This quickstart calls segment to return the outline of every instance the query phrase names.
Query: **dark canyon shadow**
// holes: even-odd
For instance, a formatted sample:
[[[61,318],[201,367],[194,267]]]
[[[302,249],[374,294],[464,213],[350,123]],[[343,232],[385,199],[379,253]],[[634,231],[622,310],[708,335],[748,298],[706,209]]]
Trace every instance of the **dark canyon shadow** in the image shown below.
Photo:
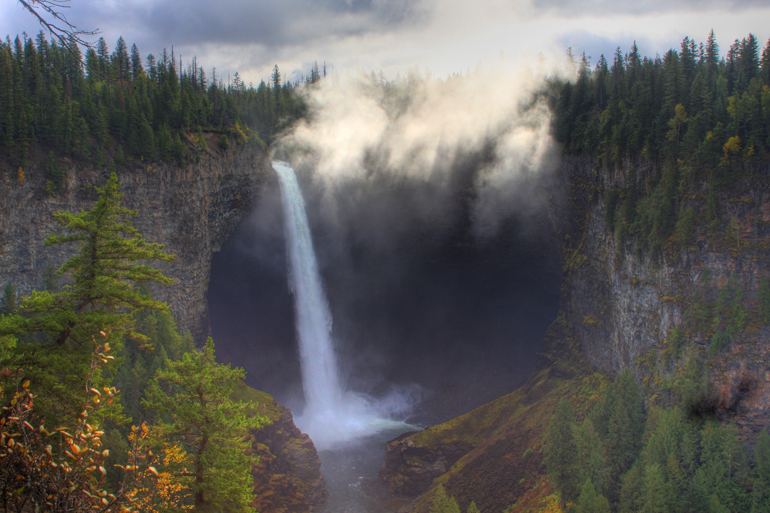
[[[435,424],[466,412],[516,388],[528,377],[542,336],[557,314],[561,270],[558,243],[547,217],[541,177],[524,178],[504,200],[521,206],[511,209],[509,204],[496,230],[481,236],[474,218],[474,181],[482,163],[474,156],[456,160],[438,175],[425,179],[398,178],[371,170],[366,179],[323,188],[314,184],[309,172],[298,169],[318,260],[334,320],[333,330],[344,378],[351,389],[381,397],[394,387],[418,385],[422,401],[410,420],[422,424]],[[220,359],[246,369],[248,384],[270,393],[292,408],[301,405],[301,388],[292,298],[288,286],[279,184],[273,176],[256,206],[213,260],[208,299],[212,331]]]

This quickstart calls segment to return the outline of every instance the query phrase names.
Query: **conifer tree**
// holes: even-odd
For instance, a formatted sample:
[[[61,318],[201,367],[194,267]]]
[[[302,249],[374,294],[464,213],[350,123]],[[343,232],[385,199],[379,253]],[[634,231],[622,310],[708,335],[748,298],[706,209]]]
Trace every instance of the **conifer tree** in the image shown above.
[[[753,484],[752,506],[751,513],[770,513],[770,434],[766,428],[760,433],[755,450],[755,474]]]
[[[578,496],[578,477],[576,471],[576,445],[573,435],[572,424],[574,420],[574,413],[570,402],[564,398],[558,405],[548,427],[548,443],[546,447],[545,463],[548,470],[548,476],[553,484],[562,495],[563,501],[570,501]]]
[[[596,491],[591,480],[589,478],[583,486],[578,500],[578,504],[576,509],[576,513],[610,513],[610,508],[609,501],[603,496]]]
[[[171,420],[160,423],[158,429],[162,439],[185,443],[188,454],[187,469],[192,474],[190,486],[195,495],[195,505],[229,513],[255,512],[250,506],[252,489],[251,465],[257,461],[245,452],[249,447],[247,432],[264,424],[265,420],[257,415],[249,415],[250,403],[235,402],[230,399],[235,384],[244,377],[244,370],[216,363],[213,340],[209,338],[203,350],[186,353],[180,362],[168,362],[166,368],[159,371],[147,390],[144,406]]]
[[[69,212],[58,212],[53,215],[61,227],[67,230],[67,234],[50,236],[46,241],[50,244],[80,243],[79,252],[59,269],[61,274],[70,276],[72,282],[57,292],[35,292],[21,301],[18,315],[4,317],[0,322],[0,335],[39,332],[46,334],[60,346],[70,341],[84,343],[100,331],[110,330],[141,341],[146,338],[133,330],[132,312],[144,309],[167,310],[167,304],[153,300],[149,294],[137,292],[135,284],[153,282],[168,284],[172,281],[156,269],[141,261],[171,261],[174,257],[163,252],[162,245],[147,242],[128,219],[137,213],[119,205],[123,195],[118,192],[120,184],[114,172],[104,187],[95,189],[100,195],[92,210],[76,214]]]
[[[454,497],[447,496],[444,486],[439,484],[432,498],[432,501],[430,509],[430,513],[460,513],[459,505]]]
[[[4,293],[2,299],[2,309],[1,309],[3,313],[12,313],[16,311],[17,305],[17,296],[16,291],[12,283],[9,281],[4,290]]]
[[[583,424],[574,428],[574,437],[577,457],[576,466],[577,475],[580,485],[587,480],[592,482],[591,488],[596,490],[600,494],[606,496],[609,488],[610,473],[609,468],[610,462],[607,457],[607,452],[605,444],[596,431],[590,419],[585,418]]]

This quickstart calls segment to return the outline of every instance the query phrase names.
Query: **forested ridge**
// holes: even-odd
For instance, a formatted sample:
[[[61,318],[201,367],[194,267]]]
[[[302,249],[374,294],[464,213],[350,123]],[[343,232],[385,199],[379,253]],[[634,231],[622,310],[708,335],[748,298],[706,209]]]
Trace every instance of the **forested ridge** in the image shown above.
[[[577,75],[575,82],[556,81],[551,104],[555,112],[554,135],[567,153],[591,155],[600,167],[613,171],[628,170],[624,186],[607,192],[605,203],[607,225],[619,241],[633,235],[638,250],[659,253],[666,242],[686,245],[692,238],[699,210],[712,222],[714,231],[721,229],[715,205],[717,192],[760,169],[766,169],[770,154],[770,40],[761,52],[757,38],[752,34],[732,44],[723,57],[713,31],[704,44],[685,37],[679,50],[671,49],[662,57],[642,57],[635,42],[626,55],[619,47],[609,62],[602,54],[593,70],[585,53],[577,63],[569,54]]]
[[[761,53],[755,35],[734,42],[722,58],[713,31],[704,44],[685,37],[679,50],[670,50],[661,58],[641,57],[635,43],[627,55],[618,49],[609,64],[603,55],[592,70],[585,55],[576,64],[576,81],[556,83],[552,104],[555,112],[554,134],[567,154],[589,156],[604,179],[598,189],[608,230],[614,235],[615,257],[620,263],[631,251],[650,266],[684,266],[679,254],[707,249],[740,258],[744,251],[759,259],[767,256],[766,234],[761,219],[752,224],[749,237],[739,235],[738,221],[723,206],[748,201],[754,192],[767,190],[770,149],[770,41]],[[700,273],[697,284],[680,297],[667,299],[682,305],[682,317],[659,345],[652,347],[611,383],[575,400],[561,402],[551,420],[544,452],[548,476],[567,512],[770,512],[770,435],[767,428],[741,437],[735,423],[722,423],[714,413],[708,376],[731,343],[751,339],[747,344],[765,344],[761,331],[770,323],[770,279],[760,273],[751,287],[734,276],[717,283],[706,268]]]
[[[152,53],[143,58],[135,44],[129,48],[121,36],[111,52],[103,37],[83,55],[77,43],[66,47],[50,41],[41,32],[33,39],[25,35],[0,41],[0,147],[16,166],[26,167],[36,160],[36,148],[51,156],[47,169],[55,189],[63,178],[52,157],[69,156],[100,166],[157,161],[183,161],[188,158],[188,148],[207,150],[202,131],[221,134],[217,142],[224,149],[235,143],[270,141],[275,134],[303,112],[303,104],[293,90],[305,84],[283,80],[276,64],[268,84],[263,80],[256,88],[243,82],[237,73],[226,81],[213,69],[209,76],[194,57],[186,62],[165,50],[156,58]],[[318,81],[320,74],[316,65],[306,82]]]

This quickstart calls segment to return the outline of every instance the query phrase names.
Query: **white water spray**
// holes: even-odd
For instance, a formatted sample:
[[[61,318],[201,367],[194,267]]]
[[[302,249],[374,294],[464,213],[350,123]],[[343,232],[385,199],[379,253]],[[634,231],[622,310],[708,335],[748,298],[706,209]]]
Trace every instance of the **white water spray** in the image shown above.
[[[396,393],[375,404],[370,398],[344,390],[340,382],[332,337],[332,319],[319,274],[303,197],[294,170],[286,163],[273,160],[273,167],[278,175],[281,189],[289,268],[289,286],[294,295],[297,333],[299,343],[303,388],[306,401],[305,410],[296,420],[298,426],[310,435],[319,450],[332,448],[341,442],[369,435],[381,430],[414,427],[382,417],[399,410],[403,411],[408,398]]]

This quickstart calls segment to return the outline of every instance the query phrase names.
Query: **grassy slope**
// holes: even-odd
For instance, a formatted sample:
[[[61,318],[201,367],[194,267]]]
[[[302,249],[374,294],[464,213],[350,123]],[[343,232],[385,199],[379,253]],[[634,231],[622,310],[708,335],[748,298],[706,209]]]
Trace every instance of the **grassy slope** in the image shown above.
[[[461,459],[444,475],[434,480],[432,488],[417,500],[415,511],[420,513],[429,511],[432,494],[440,483],[448,493],[457,499],[463,512],[473,500],[483,513],[509,511],[513,513],[528,511],[561,512],[560,501],[545,475],[542,450],[549,420],[558,403],[565,398],[571,400],[579,417],[591,406],[595,394],[609,383],[608,375],[592,371],[569,335],[569,327],[560,317],[548,330],[541,353],[539,365],[526,384],[517,390],[469,413],[443,424],[432,427],[411,437],[415,443],[433,448],[443,445],[461,442],[473,444],[475,448]]]

